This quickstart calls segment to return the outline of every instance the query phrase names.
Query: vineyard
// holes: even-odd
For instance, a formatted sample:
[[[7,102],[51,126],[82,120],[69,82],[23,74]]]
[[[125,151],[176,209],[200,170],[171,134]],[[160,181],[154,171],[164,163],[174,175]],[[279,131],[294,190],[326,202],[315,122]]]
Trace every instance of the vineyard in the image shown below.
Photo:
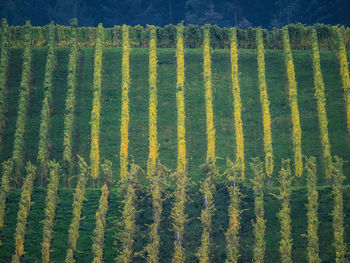
[[[95,28],[78,27],[77,20],[73,19],[70,26],[50,24],[44,27],[33,27],[29,21],[23,26],[9,26],[3,19],[1,29],[0,72],[0,151],[1,171],[0,206],[0,262],[202,262],[350,262],[350,84],[349,69],[350,28],[320,25],[313,26],[291,25],[269,31],[261,28],[220,28],[216,26],[171,25],[161,28],[154,26],[118,26],[105,29],[101,23]]]

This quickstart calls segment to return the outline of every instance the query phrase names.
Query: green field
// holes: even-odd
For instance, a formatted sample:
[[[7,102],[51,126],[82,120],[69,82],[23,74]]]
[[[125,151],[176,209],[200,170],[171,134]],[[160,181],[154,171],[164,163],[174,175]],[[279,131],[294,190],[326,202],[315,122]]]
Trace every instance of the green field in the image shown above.
[[[185,49],[185,85],[186,139],[188,158],[188,173],[192,181],[189,193],[191,200],[185,210],[190,219],[185,227],[185,242],[187,262],[198,262],[195,253],[200,245],[201,226],[199,219],[203,196],[198,192],[199,183],[204,176],[199,167],[206,159],[206,123],[204,93],[202,49]],[[283,50],[267,50],[265,54],[267,89],[270,101],[272,140],[275,163],[274,186],[267,188],[264,202],[267,222],[266,237],[266,262],[279,262],[279,222],[276,214],[280,208],[279,201],[269,193],[278,193],[277,178],[282,159],[293,159],[292,140],[292,127],[288,97],[288,87]],[[330,188],[327,184],[321,160],[322,154],[314,88],[311,50],[295,50],[293,54],[298,91],[299,109],[302,133],[302,150],[304,155],[317,157],[320,200],[319,217],[320,256],[323,262],[334,262],[332,215],[333,203]],[[119,164],[121,109],[121,48],[105,48],[103,50],[100,137],[101,162],[109,158],[113,163],[114,178],[119,179]],[[214,123],[216,130],[216,143],[217,165],[220,171],[225,171],[226,156],[233,160],[235,156],[235,145],[231,75],[230,53],[228,49],[214,49],[212,53],[212,74]],[[159,160],[173,171],[177,166],[176,93],[176,64],[175,49],[157,49],[158,61],[158,114]],[[129,154],[146,171],[148,148],[148,48],[135,48],[130,51],[130,68],[131,84],[129,94],[130,101]],[[252,156],[264,158],[262,117],[258,86],[257,55],[256,50],[239,50],[239,66],[246,168]],[[325,85],[327,117],[332,156],[337,155],[346,161],[350,161],[350,137],[347,132],[344,99],[336,51],[321,51],[321,64]],[[89,161],[92,99],[94,48],[84,48],[79,50],[73,142],[73,152]],[[24,153],[25,161],[36,163],[43,85],[47,48],[33,48],[29,105],[26,124]],[[67,80],[68,47],[57,47],[53,79],[53,103],[50,122],[49,141],[50,159],[62,160],[63,126]],[[7,160],[11,155],[16,122],[23,49],[11,48],[9,54],[7,109],[1,161]],[[295,181],[291,200],[293,249],[292,254],[294,262],[306,262],[307,239],[301,235],[306,233],[306,192],[304,175],[297,186]],[[41,257],[42,225],[44,215],[46,188],[34,187],[33,204],[28,221],[23,262],[39,262]],[[73,189],[66,189],[62,179],[59,195],[55,229],[52,245],[52,262],[64,262],[67,246],[67,232],[72,216]],[[213,219],[212,262],[223,262],[225,257],[225,233],[228,223],[227,209],[229,200],[226,188],[219,183],[214,198],[216,209]],[[92,258],[92,235],[95,224],[95,216],[101,189],[91,189],[87,190],[87,200],[84,205],[78,244],[78,262],[90,262]],[[242,216],[240,262],[250,262],[252,258],[254,203],[252,191],[248,185],[242,189],[246,196],[242,204],[242,209],[247,209]],[[3,244],[0,248],[0,262],[8,262],[15,250],[13,236],[15,229],[20,189],[13,189],[8,199],[2,240]],[[144,176],[138,178],[143,185],[138,190],[138,230],[135,245],[135,251],[141,251],[147,240],[148,226],[152,220],[151,202]],[[118,187],[112,187],[107,223],[105,262],[112,262],[118,252],[113,247],[115,231],[114,223],[120,219],[122,198],[118,193]],[[174,234],[171,230],[170,211],[173,199],[170,195],[165,201],[160,233],[161,239],[160,262],[170,262],[173,251]],[[350,190],[344,188],[345,241],[350,244]],[[350,183],[350,162],[344,162],[345,185]],[[168,192],[174,191],[174,185],[170,183]],[[252,178],[251,172],[247,170],[247,178]],[[139,258],[134,262],[144,262]]]

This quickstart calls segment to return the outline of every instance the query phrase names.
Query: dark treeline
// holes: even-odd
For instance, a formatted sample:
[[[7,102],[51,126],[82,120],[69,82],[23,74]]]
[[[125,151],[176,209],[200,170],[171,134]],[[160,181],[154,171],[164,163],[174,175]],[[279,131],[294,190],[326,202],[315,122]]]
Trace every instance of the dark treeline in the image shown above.
[[[306,24],[322,23],[335,25],[340,24],[350,26],[350,18],[348,14],[350,8],[350,0],[336,0],[332,1],[324,0],[253,0],[249,1],[241,0],[169,0],[165,1],[157,0],[104,0],[100,1],[86,0],[0,0],[0,17],[6,18],[12,26],[24,24],[26,20],[31,20],[32,24],[39,26],[46,25],[52,20],[59,24],[68,25],[71,18],[77,17],[80,26],[95,26],[101,22],[107,27],[124,24],[135,25],[142,25],[151,24],[161,26],[178,23],[183,20],[185,24],[195,24],[199,25],[214,24],[221,26],[238,26],[242,28],[261,26],[267,28],[280,27],[286,24],[300,22]]]

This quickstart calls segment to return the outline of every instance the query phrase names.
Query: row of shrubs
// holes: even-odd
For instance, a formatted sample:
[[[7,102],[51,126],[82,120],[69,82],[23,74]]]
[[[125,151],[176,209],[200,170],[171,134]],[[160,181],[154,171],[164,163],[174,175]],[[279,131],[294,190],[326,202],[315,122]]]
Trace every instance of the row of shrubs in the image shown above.
[[[292,49],[311,49],[310,34],[310,28],[315,28],[318,34],[319,43],[320,49],[336,49],[337,45],[337,37],[334,31],[335,26],[320,24],[316,24],[312,27],[299,24],[288,25],[290,36],[290,40]],[[230,28],[222,28],[215,25],[206,25],[210,31],[210,39],[211,47],[216,48],[230,48]],[[197,25],[188,25],[184,27],[184,44],[186,48],[198,48],[203,46],[204,28]],[[161,48],[176,48],[176,25],[167,25],[163,27],[156,27],[157,35],[157,45]],[[145,27],[138,25],[130,28],[130,47],[147,47],[150,39],[149,26]],[[266,49],[283,49],[283,29],[272,28],[272,30],[264,29],[262,31]],[[98,27],[77,27],[77,42],[79,46],[87,46],[94,47],[98,36]],[[245,29],[237,28],[237,43],[239,48],[252,49],[256,48],[256,28],[251,28]],[[122,26],[117,25],[111,28],[104,28],[104,46],[122,46]],[[24,26],[11,26],[9,29],[9,43],[10,47],[20,47],[24,45]],[[39,47],[48,44],[48,31],[49,25],[41,27],[32,27],[33,45]],[[56,25],[56,40],[59,46],[65,46],[70,45],[71,35],[71,31],[69,26]],[[350,49],[350,28],[341,27],[343,32],[346,47]]]

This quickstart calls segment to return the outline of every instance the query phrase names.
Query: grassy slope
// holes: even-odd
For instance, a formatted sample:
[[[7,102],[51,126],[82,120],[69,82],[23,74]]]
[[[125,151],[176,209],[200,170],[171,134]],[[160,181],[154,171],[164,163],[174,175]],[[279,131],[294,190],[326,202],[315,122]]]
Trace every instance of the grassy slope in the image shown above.
[[[185,92],[187,146],[190,176],[197,182],[202,176],[198,167],[205,161],[206,144],[205,125],[205,111],[202,69],[202,50],[192,49],[185,52],[186,73]],[[100,149],[102,159],[112,159],[116,178],[118,174],[120,138],[121,48],[104,48],[103,70]],[[282,51],[266,51],[266,73],[272,121],[272,135],[275,158],[275,177],[279,168],[281,158],[291,157],[291,125],[289,112],[288,93]],[[176,165],[176,103],[175,99],[176,61],[174,49],[159,49],[158,54],[158,106],[159,157],[162,163],[173,169]],[[130,59],[131,78],[130,99],[130,153],[138,164],[146,168],[148,145],[148,49],[132,49]],[[230,60],[228,50],[215,50],[212,55],[214,109],[218,163],[223,166],[226,156],[234,159],[234,140],[232,96],[230,76]],[[243,108],[242,113],[246,160],[254,156],[263,156],[263,133],[258,89],[256,52],[252,50],[240,50],[239,57],[240,82]],[[301,120],[303,154],[317,156],[319,165],[321,153],[316,105],[313,86],[311,51],[293,51],[294,56]],[[321,52],[321,62],[326,88],[330,138],[333,154],[337,154],[346,160],[350,160],[350,140],[346,132],[345,112],[337,56],[333,51]],[[88,161],[89,155],[90,116],[92,97],[93,48],[88,48],[80,51],[77,74],[77,99],[74,132],[73,151],[80,154]],[[67,65],[69,48],[58,48],[54,77],[53,106],[50,133],[50,157],[60,160],[62,153],[62,135],[66,87]],[[35,162],[37,150],[40,107],[43,94],[42,82],[47,49],[34,49],[31,93],[25,138],[26,159]],[[11,49],[8,88],[9,92],[4,151],[0,154],[2,161],[11,155],[16,118],[22,49]],[[43,218],[43,208],[45,197],[45,189],[35,189],[33,197],[34,203],[29,217],[28,238],[25,247],[27,253],[24,258],[25,263],[40,257],[40,244],[42,237],[42,228],[40,222]],[[56,232],[53,241],[53,261],[62,263],[67,245],[67,231],[71,218],[72,189],[61,189],[57,216]],[[305,213],[305,189],[301,188],[294,191],[292,205],[294,249],[293,253],[294,261],[299,262],[305,261],[306,239],[299,236],[306,232]],[[100,190],[89,190],[83,213],[85,218],[81,225],[81,237],[78,242],[79,262],[91,261],[91,236],[94,226],[94,214],[98,205]],[[333,257],[331,215],[332,205],[329,188],[321,188],[320,225],[321,256],[324,262],[331,262]],[[199,245],[200,231],[199,217],[202,199],[197,190],[192,190],[192,202],[186,209],[192,220],[188,222],[185,237],[189,263],[195,259],[194,253]],[[216,198],[217,212],[214,219],[214,237],[216,247],[212,248],[214,258],[222,262],[224,241],[222,231],[227,225],[227,196],[225,188],[219,187]],[[269,262],[278,261],[278,220],[276,216],[279,206],[277,200],[267,194],[266,199],[267,231],[267,253]],[[0,247],[1,262],[7,262],[14,250],[13,239],[19,195],[19,190],[14,190],[10,196],[5,221],[7,225],[4,231],[4,246]],[[244,213],[242,222],[242,261],[251,260],[252,224],[253,217],[251,192],[246,192],[247,196],[243,206],[250,209]],[[135,247],[140,251],[147,237],[147,228],[144,224],[151,221],[150,204],[145,200],[139,204],[140,213],[138,219],[140,229]],[[106,244],[111,248],[114,241],[113,222],[120,212],[117,191],[112,190]],[[163,259],[172,249],[173,237],[170,231],[170,219],[164,219],[161,252]],[[347,233],[349,233],[350,192],[346,190],[346,211]],[[106,259],[112,260],[117,253],[109,248],[106,252]],[[170,200],[166,200],[164,213],[166,218],[170,210]],[[322,166],[319,166],[319,182],[324,183]],[[350,163],[345,163],[344,174],[349,175]],[[269,191],[278,191],[272,187]]]

